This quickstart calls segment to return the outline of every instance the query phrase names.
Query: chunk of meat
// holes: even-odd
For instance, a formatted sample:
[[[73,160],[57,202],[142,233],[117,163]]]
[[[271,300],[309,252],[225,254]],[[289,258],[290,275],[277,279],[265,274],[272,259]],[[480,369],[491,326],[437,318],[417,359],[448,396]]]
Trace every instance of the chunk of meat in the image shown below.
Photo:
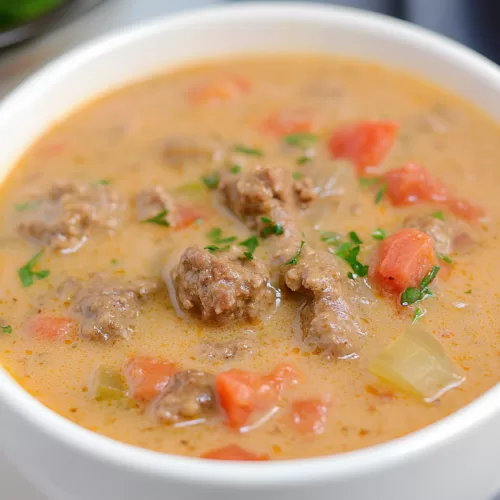
[[[217,406],[215,391],[215,376],[200,370],[186,370],[177,373],[171,377],[168,384],[154,405],[153,411],[156,417],[162,422],[166,424],[173,424],[187,420],[204,419],[215,413]]]
[[[313,201],[317,198],[317,196],[312,179],[308,177],[305,177],[301,179],[294,182],[293,185],[294,192],[296,193],[299,204],[302,208],[306,207]]]
[[[308,303],[301,312],[301,333],[303,341],[314,349],[318,348],[335,357],[343,358],[355,355],[359,346],[359,340],[363,335],[357,316],[348,303],[343,299],[337,262],[334,256],[326,252],[318,252],[304,244],[297,266],[289,264],[301,246],[302,234],[296,222],[297,215],[292,182],[288,173],[282,169],[258,166],[245,172],[241,179],[223,178],[219,188],[225,204],[251,228],[262,229],[261,216],[269,217],[274,223],[280,223],[284,229],[283,235],[273,236],[272,260],[289,289],[309,296]]]
[[[217,460],[238,461],[266,461],[270,459],[268,455],[266,454],[257,455],[257,454],[248,451],[235,444],[232,444],[227,446],[209,451],[201,455],[201,458]]]
[[[283,111],[276,112],[264,119],[260,126],[260,130],[265,134],[280,138],[281,137],[293,134],[304,133],[311,133],[314,129],[314,120],[313,120],[310,112],[303,110],[281,110]]]
[[[172,278],[176,288],[179,303],[186,310],[200,316],[203,320],[220,324],[225,324],[238,320],[248,320],[253,321],[258,319],[271,310],[276,300],[275,291],[269,284],[269,273],[265,265],[258,259],[249,260],[245,257],[242,249],[238,247],[232,247],[229,251],[212,253],[206,249],[195,246],[188,248],[182,255],[179,263],[172,273]]]
[[[448,255],[454,250],[454,241],[455,229],[449,221],[444,221],[430,215],[414,217],[409,217],[404,220],[403,224],[405,228],[415,228],[429,235],[434,241],[434,246],[437,253]]]
[[[295,368],[290,365],[280,365],[268,375],[263,375],[238,369],[234,369],[218,374],[216,378],[216,388],[220,403],[227,416],[228,425],[235,428],[240,428],[249,422],[251,416],[256,412],[262,413],[270,410],[277,402],[282,392],[299,382],[300,375]]]
[[[171,226],[175,227],[179,221],[179,213],[178,206],[173,197],[161,186],[158,185],[154,187],[145,189],[139,192],[136,198],[136,208],[137,218],[139,221],[143,221],[152,218],[165,211],[167,212],[164,218]]]
[[[92,232],[99,230],[109,233],[118,227],[121,221],[122,213],[124,207],[118,194],[107,185],[72,182],[56,182],[35,209],[22,212],[18,230],[22,236],[38,245],[49,246],[64,253],[76,251],[83,245]]]
[[[162,158],[167,164],[176,167],[189,166],[193,164],[205,163],[209,163],[218,159],[222,155],[215,143],[209,140],[204,140],[197,138],[186,136],[180,136],[178,137],[171,137],[164,142],[162,149]]]
[[[374,265],[370,266],[370,277],[377,287],[383,291],[394,294],[399,294],[409,287],[419,287],[421,280],[426,276],[437,261],[432,238],[428,235],[414,228],[406,228],[394,233],[381,242],[376,256]]]
[[[197,85],[189,89],[187,93],[187,98],[190,104],[197,106],[237,100],[249,92],[251,87],[250,82],[243,77],[235,75],[224,75],[215,80]]]
[[[153,280],[118,280],[97,274],[91,276],[90,280],[77,286],[74,279],[70,277],[72,294],[67,298],[71,301],[70,311],[80,325],[79,333],[82,338],[96,341],[113,342],[120,339],[127,339],[134,330],[134,321],[140,313],[144,299],[158,289],[158,283]],[[69,287],[67,280],[59,286],[59,293]]]
[[[328,402],[323,399],[320,398],[316,399],[307,399],[292,401],[291,414],[292,421],[297,431],[303,434],[307,434],[308,433],[318,435],[323,433],[325,429],[327,421],[329,407]]]
[[[27,322],[25,329],[29,336],[38,340],[52,340],[65,338],[70,334],[76,331],[77,327],[74,321],[70,318],[39,314]]]
[[[140,356],[132,359],[126,364],[123,370],[132,397],[138,400],[147,402],[151,401],[159,395],[167,386],[171,378],[179,369],[175,363],[167,362],[161,359],[152,357]]]
[[[330,151],[333,157],[347,159],[352,161],[357,171],[358,175],[363,175],[368,172],[369,167],[376,167],[381,163],[389,152],[395,140],[399,127],[397,123],[390,121],[379,121],[373,120],[344,125],[335,130],[332,135],[328,145]]]
[[[457,198],[452,195],[442,181],[433,175],[426,169],[422,166],[414,163],[409,163],[400,168],[389,171],[383,176],[387,186],[386,196],[394,206],[402,206],[425,202],[441,205],[449,209],[458,217],[467,220],[474,220],[484,216],[484,210],[481,208],[472,204],[466,200]]]
[[[202,345],[201,351],[202,356],[214,360],[221,361],[238,358],[250,353],[251,353],[251,342],[246,339],[240,339],[236,340],[232,340],[223,342],[208,342]]]

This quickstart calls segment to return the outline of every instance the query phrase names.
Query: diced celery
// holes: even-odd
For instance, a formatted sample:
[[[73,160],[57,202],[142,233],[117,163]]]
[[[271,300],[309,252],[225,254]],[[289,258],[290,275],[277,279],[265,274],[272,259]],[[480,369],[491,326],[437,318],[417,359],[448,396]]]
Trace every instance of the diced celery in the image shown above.
[[[118,400],[128,397],[127,391],[128,387],[123,376],[120,372],[110,368],[100,367],[96,373],[95,378],[95,392],[94,396],[97,401],[111,401]]]
[[[206,194],[206,187],[199,182],[190,182],[192,183],[187,183],[180,186],[176,189],[177,193],[186,196],[197,196]]]
[[[440,397],[449,390],[457,387],[465,381],[465,377],[447,356],[442,346],[436,338],[419,327],[410,327],[404,333],[381,352],[372,362],[369,369],[372,373],[403,391],[421,398],[429,404]]]

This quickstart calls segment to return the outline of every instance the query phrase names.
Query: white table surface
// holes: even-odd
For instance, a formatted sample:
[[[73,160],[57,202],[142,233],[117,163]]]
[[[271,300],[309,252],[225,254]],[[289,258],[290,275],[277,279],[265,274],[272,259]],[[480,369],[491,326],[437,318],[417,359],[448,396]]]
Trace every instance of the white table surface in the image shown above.
[[[76,20],[64,23],[48,35],[28,44],[0,55],[0,98],[30,74],[52,59],[87,40],[106,32],[146,19],[183,9],[198,7],[218,2],[214,0],[108,0],[104,4],[99,5]],[[35,490],[4,457],[0,449],[0,500],[50,500]]]

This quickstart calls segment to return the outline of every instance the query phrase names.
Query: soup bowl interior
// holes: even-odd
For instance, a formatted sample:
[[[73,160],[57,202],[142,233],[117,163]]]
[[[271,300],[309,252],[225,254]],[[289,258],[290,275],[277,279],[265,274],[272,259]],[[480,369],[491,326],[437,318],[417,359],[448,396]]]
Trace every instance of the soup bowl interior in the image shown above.
[[[311,494],[318,498],[330,498],[334,490],[340,499],[371,499],[373,491],[387,499],[454,498],[482,498],[499,486],[494,457],[498,456],[493,445],[500,437],[500,387],[494,388],[477,401],[450,417],[412,435],[376,447],[339,456],[289,462],[256,464],[218,463],[159,454],[112,441],[79,427],[50,411],[22,390],[5,371],[0,370],[0,443],[17,466],[44,491],[56,498],[66,499],[109,498],[134,499],[145,492],[151,500],[164,498],[167,487],[171,499],[220,498],[276,498],[299,499]],[[407,70],[461,95],[499,120],[500,71],[494,65],[476,54],[448,40],[395,20],[354,10],[321,6],[281,3],[277,4],[247,4],[209,9],[156,21],[99,39],[51,63],[7,97],[0,106],[0,176],[4,179],[31,143],[50,126],[87,101],[128,83],[199,60],[238,54],[291,53],[324,53],[364,59]],[[465,473],[475,469],[475,478]]]

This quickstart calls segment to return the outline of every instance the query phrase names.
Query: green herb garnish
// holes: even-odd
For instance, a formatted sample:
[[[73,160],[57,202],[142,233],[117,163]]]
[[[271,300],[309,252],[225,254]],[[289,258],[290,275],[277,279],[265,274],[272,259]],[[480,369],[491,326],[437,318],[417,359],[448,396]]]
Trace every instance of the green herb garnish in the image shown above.
[[[378,190],[375,197],[375,204],[379,204],[383,198],[384,195],[387,189],[387,184],[385,183],[383,183],[381,187]]]
[[[262,216],[260,220],[266,224],[266,225],[261,231],[261,233],[260,233],[262,237],[266,237],[272,235],[272,234],[277,235],[282,235],[284,232],[284,228],[282,224],[280,223],[273,223],[273,221],[268,217]]]
[[[219,244],[224,244],[231,243],[237,240],[237,236],[223,237],[222,233],[222,229],[218,227],[213,227],[206,235],[210,240],[212,243]]]
[[[110,185],[111,183],[111,181],[107,179],[101,179],[94,182],[94,185]]]
[[[150,218],[140,221],[143,223],[149,223],[159,225],[165,227],[170,227],[170,224],[165,218],[168,213],[168,209],[164,209],[156,215]]]
[[[235,145],[233,149],[234,152],[237,152],[245,154],[252,156],[260,157],[263,156],[263,152],[260,149],[248,147],[244,145]]]
[[[353,243],[358,245],[363,243],[361,239],[359,237],[356,232],[352,231],[348,233],[350,239]]]
[[[206,249],[210,252],[212,253],[219,252],[227,251],[230,247],[229,245],[223,246],[225,247],[220,247],[216,245],[209,245],[204,247],[204,249]]]
[[[12,327],[9,325],[5,326],[2,326],[1,329],[2,334],[8,334],[12,333]]]
[[[31,201],[19,203],[14,206],[16,211],[18,212],[22,212],[31,209],[35,208],[39,206],[41,202],[37,200],[38,201]]]
[[[339,233],[333,232],[322,231],[321,233],[320,231],[321,239],[321,240],[325,242],[329,245],[335,245],[339,243],[342,237]]]
[[[305,244],[305,240],[302,240],[298,251],[295,256],[291,259],[285,262],[286,265],[297,265],[299,259],[302,252],[303,248]]]
[[[208,189],[213,190],[217,188],[219,181],[219,176],[218,172],[214,172],[206,176],[202,176],[201,180],[202,180],[203,183]]]
[[[40,271],[36,271],[33,269],[44,250],[41,250],[33,256],[24,266],[18,269],[18,275],[21,281],[23,287],[28,287],[32,285],[36,279],[40,280],[45,278],[50,275],[50,271],[46,269]]]
[[[366,189],[370,187],[380,183],[380,178],[376,177],[361,177],[360,176],[359,181],[361,188]]]
[[[449,264],[452,264],[453,260],[448,256],[442,253],[438,253],[438,257],[445,262]]]
[[[308,162],[312,160],[312,157],[310,156],[305,155],[300,157],[295,162],[299,165],[303,165]]]
[[[117,265],[119,263],[118,259],[114,258],[113,257],[110,261],[111,264],[113,265]]]
[[[310,133],[297,133],[295,134],[291,134],[283,137],[283,142],[288,145],[296,147],[305,148],[309,147],[314,144],[318,140],[318,136],[314,134]]]
[[[418,321],[426,314],[426,310],[418,308],[416,308],[416,309],[413,316],[412,323],[416,323]]]
[[[234,174],[237,174],[241,172],[241,166],[237,164],[233,164],[230,168],[230,172]]]
[[[378,228],[372,232],[372,238],[379,241],[384,240],[387,236],[386,232],[382,229],[380,228]]]
[[[253,260],[254,258],[254,253],[259,244],[258,238],[254,235],[245,240],[239,243],[242,247],[243,246],[247,247],[247,251],[244,252],[245,257],[249,260]]]
[[[444,221],[445,217],[444,218],[444,213],[441,211],[437,211],[431,214],[434,218],[439,220]]]
[[[365,265],[358,261],[358,255],[360,251],[360,247],[359,244],[354,246],[351,242],[346,242],[337,247],[335,254],[350,265],[352,270],[354,274],[360,277],[364,277],[368,274],[369,266]]]
[[[292,173],[292,176],[294,180],[300,180],[305,176],[300,172],[295,171],[295,172]]]
[[[419,288],[413,287],[409,287],[405,289],[401,296],[400,302],[402,306],[407,306],[423,300],[428,297],[432,297],[433,293],[428,289],[428,287],[432,281],[433,281],[440,269],[440,266],[433,266],[433,267],[426,276],[422,279],[420,283]]]

